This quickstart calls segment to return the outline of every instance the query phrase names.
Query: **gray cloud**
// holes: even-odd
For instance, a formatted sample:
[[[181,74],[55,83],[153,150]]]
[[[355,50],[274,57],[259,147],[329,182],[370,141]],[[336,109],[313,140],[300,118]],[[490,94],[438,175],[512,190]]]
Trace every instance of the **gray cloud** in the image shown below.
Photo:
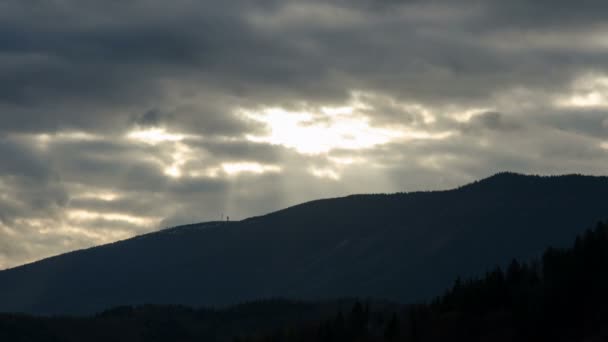
[[[476,130],[488,130],[501,131],[505,132],[517,130],[523,128],[521,123],[511,118],[505,117],[505,114],[498,112],[491,111],[489,112],[485,112],[475,116],[464,125],[463,124],[463,129],[468,133],[474,132]]]
[[[397,0],[315,1],[232,1],[225,3],[193,1],[8,0],[0,3],[0,223],[0,269],[72,249],[107,242],[171,225],[218,218],[223,211],[236,218],[259,214],[310,199],[360,192],[384,192],[452,187],[492,173],[507,170],[536,173],[603,173],[607,166],[608,68],[604,18],[608,5],[601,1],[404,1]],[[241,110],[260,112],[271,107],[310,114],[299,122],[284,112],[282,126],[242,115]],[[129,138],[129,133],[148,130],[159,135],[151,140]],[[297,148],[297,144],[327,144],[314,153]],[[351,106],[352,113],[335,115],[326,110]]]

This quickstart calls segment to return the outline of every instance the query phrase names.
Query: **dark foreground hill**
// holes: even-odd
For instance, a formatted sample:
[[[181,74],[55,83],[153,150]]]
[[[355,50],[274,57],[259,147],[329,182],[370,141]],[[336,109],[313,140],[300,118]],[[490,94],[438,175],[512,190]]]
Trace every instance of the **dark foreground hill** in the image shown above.
[[[352,299],[321,302],[298,302],[282,300],[260,301],[220,310],[196,309],[180,306],[124,306],[105,311],[97,315],[80,317],[38,317],[16,314],[0,314],[0,340],[13,342],[74,341],[100,341],[133,342],[144,341],[269,342],[344,341],[361,342],[510,341],[608,341],[608,329],[606,319],[608,311],[608,224],[598,224],[595,228],[580,235],[570,249],[548,248],[540,258],[527,262],[514,260],[505,268],[496,267],[481,277],[455,281],[452,288],[433,300],[431,304],[403,305],[386,302],[360,301]]]
[[[505,268],[495,268],[482,277],[455,281],[454,286],[430,305],[424,304],[400,308],[378,309],[356,304],[350,312],[338,313],[332,318],[313,324],[282,327],[271,333],[259,333],[239,337],[240,342],[267,342],[271,341],[292,342],[313,341],[400,342],[477,341],[481,342],[540,341],[566,342],[583,341],[608,341],[608,291],[608,224],[598,224],[594,230],[588,230],[577,238],[573,246],[567,249],[548,248],[541,258],[528,262],[514,260]]]
[[[447,288],[456,277],[479,274],[514,257],[526,260],[539,255],[547,246],[565,246],[581,231],[608,217],[608,178],[581,176],[540,177],[503,173],[454,190],[383,195],[360,195],[310,202],[267,215],[229,223],[214,222],[174,228],[95,248],[66,254],[13,269],[0,272],[0,311],[44,314],[55,313],[89,313],[120,305],[146,304],[225,305],[261,298],[280,297],[299,299],[315,299],[345,297],[373,297],[408,302],[429,298]]]

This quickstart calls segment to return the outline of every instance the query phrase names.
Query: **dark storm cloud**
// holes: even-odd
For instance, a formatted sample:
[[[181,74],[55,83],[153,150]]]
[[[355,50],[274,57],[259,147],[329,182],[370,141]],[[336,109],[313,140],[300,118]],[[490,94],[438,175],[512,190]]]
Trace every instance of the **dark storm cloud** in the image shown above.
[[[125,145],[120,149],[120,145],[103,143],[97,144],[89,144],[85,143],[79,144],[72,143],[68,146],[61,146],[57,148],[51,148],[54,158],[52,162],[55,168],[59,169],[64,177],[74,183],[87,184],[92,184],[103,187],[120,189],[124,191],[144,191],[151,188],[162,188],[169,180],[163,175],[161,165],[155,161],[145,158],[156,151],[148,148],[134,149]],[[162,151],[158,151],[158,158],[162,158]]]
[[[7,176],[16,176],[25,177],[43,182],[53,175],[51,171],[48,167],[47,161],[47,157],[37,151],[30,146],[25,145],[13,140],[5,138],[0,138],[0,156],[2,156],[2,161],[0,164],[0,174]]]
[[[34,107],[23,113],[34,127],[40,114],[35,107],[50,104],[70,107],[62,115],[59,110],[45,123],[52,127],[66,125],[94,129],[99,121],[125,123],[123,107],[155,105],[164,97],[167,80],[192,82],[189,91],[201,87],[208,93],[232,94],[234,103],[290,102],[296,100],[339,101],[348,95],[349,88],[375,89],[402,97],[438,101],[478,101],[498,90],[524,84],[550,88],[563,85],[579,67],[571,60],[574,55],[588,63],[594,57],[585,51],[532,53],[520,51],[509,54],[476,37],[498,33],[529,22],[526,9],[535,14],[537,28],[542,29],[555,18],[571,22],[587,17],[596,18],[599,11],[585,10],[565,2],[549,6],[526,1],[477,3],[472,1],[441,2],[397,1],[264,2],[255,6],[246,1],[220,5],[203,2],[181,1],[171,6],[158,1],[106,2],[51,1],[47,2],[9,1],[4,4],[5,23],[0,30],[3,54],[9,61],[0,76],[4,87],[0,93],[5,105]],[[210,101],[188,110],[196,117],[177,120],[206,128],[201,122],[223,118],[234,125],[239,120],[231,119],[225,102],[219,108]],[[595,65],[604,66],[602,55],[595,57]],[[142,113],[161,113],[163,109],[148,109]],[[325,11],[331,14],[326,17],[315,16]],[[310,25],[310,20],[317,20],[319,25]],[[92,109],[97,115],[87,115]]]
[[[587,110],[583,109],[571,109],[569,110],[553,110],[544,115],[538,115],[536,116],[541,123],[559,130],[574,132],[584,136],[590,136],[598,138],[606,138],[608,135],[608,111],[605,109],[600,110],[596,109]]]
[[[479,114],[469,120],[463,127],[466,133],[470,133],[476,130],[481,130],[485,129],[499,131],[511,131],[523,128],[521,123],[517,121],[512,118],[505,117],[504,113],[490,111]]]
[[[170,116],[164,113],[157,109],[151,109],[133,118],[134,123],[139,126],[148,127],[157,127],[161,124],[165,122],[166,120],[170,119]]]
[[[8,139],[0,139],[0,154],[2,158],[0,165],[0,187],[2,195],[0,199],[0,221],[6,224],[13,223],[19,217],[43,216],[52,215],[55,210],[65,206],[69,197],[66,190],[61,183],[58,176],[48,165],[48,158],[34,150],[30,147]]]
[[[605,23],[605,15],[608,11],[608,5],[605,1],[597,0],[584,0],[574,3],[567,0],[542,0],[538,1],[518,0],[514,1],[492,1],[488,7],[490,14],[486,22],[491,26],[491,20],[496,20],[494,24],[502,25],[501,24],[519,27],[535,28],[542,27],[558,27],[562,28],[566,26],[588,27],[598,23]]]
[[[9,62],[3,64],[0,80],[2,85],[0,100],[6,108],[3,112],[4,129],[18,128],[40,130],[73,126],[77,128],[94,129],[103,121],[124,123],[125,108],[156,105],[162,90],[161,80],[181,79],[193,74],[197,78],[224,58],[223,51],[232,44],[239,46],[238,37],[245,32],[238,20],[231,19],[230,8],[220,8],[181,0],[184,10],[153,1],[115,2],[77,1],[8,1],[3,4],[3,24],[0,28],[1,56]],[[44,119],[38,109],[48,107],[55,113]],[[21,112],[19,116],[6,113],[11,111]],[[205,114],[221,116],[226,113]]]

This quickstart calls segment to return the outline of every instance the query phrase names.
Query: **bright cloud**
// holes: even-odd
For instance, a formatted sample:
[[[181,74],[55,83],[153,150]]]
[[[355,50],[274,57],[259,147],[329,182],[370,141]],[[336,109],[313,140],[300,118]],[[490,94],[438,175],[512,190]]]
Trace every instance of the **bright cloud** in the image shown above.
[[[167,132],[167,130],[162,128],[149,128],[151,129],[138,130],[134,130],[128,133],[127,134],[127,138],[143,142],[150,144],[156,144],[166,142],[177,142],[182,140],[186,137],[181,134]]]
[[[252,162],[238,162],[234,163],[224,163],[220,166],[224,172],[229,175],[237,175],[241,173],[248,173],[261,174],[270,172],[271,173],[277,173],[281,171],[281,167],[274,165],[266,165],[258,163]]]
[[[556,105],[563,107],[578,107],[583,108],[608,107],[608,76],[601,74],[588,74],[578,78],[573,84],[572,89],[572,93],[564,96],[559,97],[556,101]]]
[[[341,178],[340,174],[337,171],[330,168],[321,168],[311,167],[309,170],[311,174],[318,178],[326,178],[337,181]]]
[[[335,116],[326,116],[304,112],[292,112],[279,108],[271,108],[256,112],[250,112],[244,111],[245,116],[265,124],[269,127],[270,133],[264,136],[248,135],[247,138],[256,142],[263,142],[285,146],[306,154],[316,154],[325,153],[333,149],[362,149],[385,143],[400,134],[390,130],[370,127],[366,119],[348,115],[337,120]]]

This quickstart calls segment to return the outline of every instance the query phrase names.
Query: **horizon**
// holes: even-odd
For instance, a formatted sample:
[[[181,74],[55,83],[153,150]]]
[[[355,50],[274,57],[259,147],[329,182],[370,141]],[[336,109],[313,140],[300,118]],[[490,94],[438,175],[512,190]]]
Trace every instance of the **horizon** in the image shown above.
[[[277,208],[271,211],[243,218],[239,220],[217,220],[194,222],[173,226],[162,227],[156,230],[139,234],[122,239],[103,244],[88,246],[77,249],[64,251],[60,253],[43,257],[39,259],[4,268],[0,268],[0,272],[34,264],[43,260],[60,256],[72,252],[76,252],[103,246],[114,243],[128,240],[151,234],[161,233],[175,229],[188,228],[192,226],[204,225],[214,223],[239,223],[247,220],[260,218],[280,212],[319,201],[336,200],[359,196],[406,195],[420,193],[440,193],[444,192],[457,191],[468,186],[472,185],[494,178],[507,175],[536,178],[553,178],[574,177],[597,178],[608,178],[608,174],[604,175],[594,175],[573,173],[563,174],[527,174],[509,171],[501,171],[469,182],[452,187],[443,189],[421,190],[406,192],[399,191],[387,193],[356,193],[333,197],[318,198],[296,203],[283,207]]]
[[[436,1],[309,1],[283,0],[214,2],[142,0],[123,2],[60,0],[4,0],[0,6],[0,120],[0,270],[65,252],[100,245],[183,224],[221,219],[222,213],[235,221],[316,199],[363,193],[388,193],[450,189],[505,170],[526,174],[572,174],[605,175],[608,168],[608,49],[604,2],[592,0],[583,6],[563,1],[442,0]]]

